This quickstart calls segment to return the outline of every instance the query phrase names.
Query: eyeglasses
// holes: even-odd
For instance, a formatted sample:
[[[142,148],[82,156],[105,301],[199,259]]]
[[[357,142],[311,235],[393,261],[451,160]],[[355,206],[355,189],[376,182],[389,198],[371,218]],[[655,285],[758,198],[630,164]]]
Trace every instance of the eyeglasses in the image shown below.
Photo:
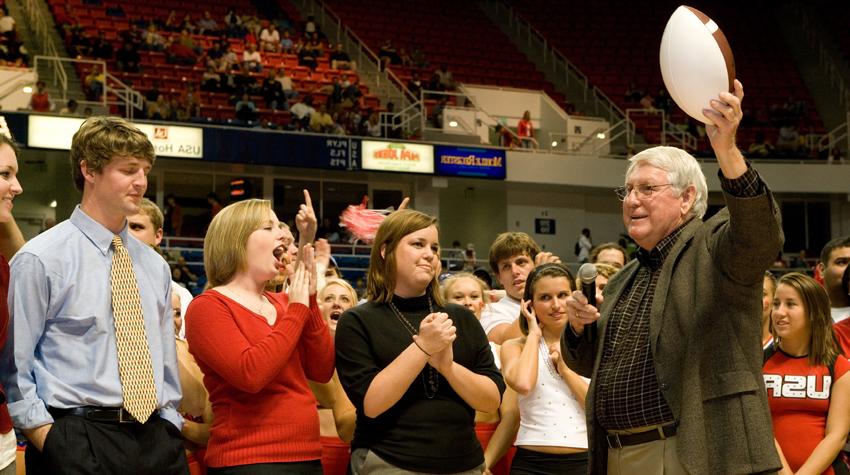
[[[668,183],[669,184],[650,185],[646,184],[622,186],[614,189],[614,192],[621,201],[625,201],[634,189],[638,192],[638,197],[642,197],[646,198],[651,197],[654,192],[661,188],[673,185]]]

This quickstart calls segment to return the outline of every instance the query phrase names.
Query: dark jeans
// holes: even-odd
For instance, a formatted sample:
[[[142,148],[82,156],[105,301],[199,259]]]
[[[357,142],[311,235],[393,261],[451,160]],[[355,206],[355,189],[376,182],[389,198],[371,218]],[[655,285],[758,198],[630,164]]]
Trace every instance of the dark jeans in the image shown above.
[[[207,470],[208,475],[322,475],[323,471],[321,463],[318,459],[314,461],[278,463],[272,463],[250,464],[237,466],[217,468],[208,467]]]
[[[88,474],[155,475],[164,474],[189,475],[181,432],[175,425],[154,415],[144,424],[123,424],[91,421],[75,415],[68,415],[56,419],[46,439],[41,453],[31,443],[27,447],[25,457],[27,474],[47,475],[52,474]]]
[[[588,455],[586,452],[574,454],[548,454],[529,450],[518,446],[516,453],[512,461],[510,475],[549,475],[553,474],[564,475],[587,475],[587,470]]]

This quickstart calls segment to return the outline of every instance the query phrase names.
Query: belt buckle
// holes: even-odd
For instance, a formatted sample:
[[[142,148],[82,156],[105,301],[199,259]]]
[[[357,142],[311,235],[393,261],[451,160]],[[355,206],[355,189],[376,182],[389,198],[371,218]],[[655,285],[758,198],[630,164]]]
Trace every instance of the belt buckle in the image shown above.
[[[124,423],[133,423],[137,420],[127,411],[123,407],[118,409],[118,422],[123,424]]]
[[[606,434],[606,440],[610,449],[622,449],[623,447],[618,434]],[[612,443],[613,440],[616,443]]]

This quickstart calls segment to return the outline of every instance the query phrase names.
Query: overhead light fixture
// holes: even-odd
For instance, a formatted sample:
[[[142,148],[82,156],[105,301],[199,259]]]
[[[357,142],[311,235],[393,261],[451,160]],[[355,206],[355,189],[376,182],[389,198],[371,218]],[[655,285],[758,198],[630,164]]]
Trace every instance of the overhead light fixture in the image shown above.
[[[56,200],[52,200],[49,204],[48,206],[51,208],[56,208],[57,206],[57,202]]]
[[[458,126],[458,122],[454,120],[451,120],[448,125],[453,128],[459,127]]]
[[[24,88],[23,86],[22,92],[23,92],[27,94],[31,94],[33,91],[33,90],[32,86],[25,86]]]
[[[603,132],[599,132],[601,133],[597,133],[596,136],[599,139],[604,139],[606,138],[606,134]]]

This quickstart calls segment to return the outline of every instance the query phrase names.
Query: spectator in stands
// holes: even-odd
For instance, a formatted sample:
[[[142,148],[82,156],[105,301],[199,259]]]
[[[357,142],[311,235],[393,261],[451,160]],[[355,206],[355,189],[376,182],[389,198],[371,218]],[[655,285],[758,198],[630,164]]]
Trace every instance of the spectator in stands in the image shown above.
[[[591,239],[591,233],[588,228],[584,228],[581,232],[575,246],[577,259],[579,263],[584,263],[589,260],[590,252],[593,246]]]
[[[836,323],[850,317],[850,299],[842,289],[841,284],[843,273],[850,263],[850,236],[843,236],[831,240],[823,247],[816,267],[817,272],[822,276],[824,285],[830,300],[832,318]]]
[[[260,53],[254,44],[248,44],[242,56],[242,68],[243,72],[262,72],[262,58]]]
[[[267,27],[263,28],[260,34],[260,50],[266,52],[280,52],[280,34],[275,23],[271,22]]]
[[[195,51],[192,47],[188,46],[189,41],[182,41],[183,38],[181,34],[181,38],[175,39],[173,38],[168,41],[166,48],[166,59],[167,63],[188,66],[192,66],[196,64],[197,60],[197,56]],[[184,29],[183,31],[188,39],[191,40],[191,36],[188,35],[188,31]],[[190,44],[194,44],[193,39]]]
[[[5,5],[0,6],[0,34],[11,40],[14,40],[16,36],[16,23],[13,17],[9,15],[8,6],[4,4]]]
[[[239,65],[239,59],[232,47],[228,45],[225,52],[219,60],[218,65],[217,71],[221,73],[225,73],[229,74],[233,68]]]
[[[74,99],[69,99],[66,106],[61,109],[59,113],[62,115],[67,115],[74,116],[78,115],[77,108],[78,110],[78,102]]]
[[[445,95],[441,95],[436,105],[432,109],[431,120],[435,128],[442,129],[444,122],[444,111],[448,103],[448,99]]]
[[[216,21],[212,16],[209,10],[205,10],[201,19],[199,19],[196,25],[197,31],[198,34],[203,35],[217,36],[220,32],[219,27]]]
[[[412,210],[400,210],[390,214],[379,227],[370,259],[367,302],[349,310],[339,321],[336,334],[336,359],[339,378],[348,396],[358,410],[351,462],[352,473],[394,473],[411,472],[482,473],[484,456],[474,432],[473,410],[490,413],[498,410],[504,385],[485,337],[473,314],[464,307],[444,304],[437,279],[439,271],[439,239],[435,218]]]
[[[165,208],[164,224],[165,234],[172,236],[182,236],[183,219],[182,208],[177,201],[176,195],[168,194],[165,198],[166,205]]]
[[[379,116],[377,112],[373,112],[369,114],[368,119],[366,126],[366,135],[373,137],[381,137],[381,126],[379,122]]]
[[[102,68],[99,64],[95,64],[85,78],[84,83],[87,93],[87,97],[92,100],[101,100],[104,91],[105,79],[105,74]]]
[[[159,94],[155,102],[151,103],[148,103],[148,118],[151,120],[167,121],[176,113],[171,108],[170,102],[164,94]]]
[[[29,109],[36,112],[48,112],[52,110],[52,104],[44,81],[37,81],[36,86],[36,90],[32,92]]]
[[[828,311],[828,299],[822,287],[813,279],[803,274],[789,273],[780,278],[777,286],[772,314],[775,342],[772,348],[765,351],[763,373],[773,425],[773,432],[783,467],[782,473],[844,473],[847,469],[840,453],[850,430],[850,412],[834,408],[846,407],[850,399],[850,363],[842,356]],[[807,387],[792,391],[793,381],[807,381]],[[833,464],[839,469],[834,471]]]
[[[344,47],[342,43],[337,43],[335,50],[331,52],[330,56],[329,56],[331,68],[334,69],[345,70],[349,70],[353,69],[351,59],[347,52],[344,51]]]
[[[139,53],[133,43],[125,42],[120,50],[116,53],[116,64],[119,71],[136,73],[140,72],[140,68],[141,58]]]
[[[763,131],[758,131],[755,133],[754,142],[748,147],[748,156],[751,158],[765,158],[774,155],[774,146],[767,140]]]
[[[304,48],[312,51],[313,55],[316,59],[323,57],[325,55],[324,50],[324,46],[323,44],[316,34],[315,34],[306,41]]]
[[[310,128],[313,132],[320,133],[332,133],[335,129],[335,123],[331,115],[328,113],[326,105],[324,103],[320,103],[317,107],[315,112],[311,114],[310,123]]]
[[[114,48],[110,41],[106,40],[104,31],[100,30],[97,37],[91,47],[91,56],[95,57],[95,58],[107,60],[112,59],[114,52]]]
[[[303,101],[297,103],[291,107],[290,112],[293,114],[294,124],[298,130],[308,129],[310,124],[311,116],[315,111],[313,107],[313,95],[308,95],[304,97]]]
[[[286,99],[287,103],[285,110],[289,110],[288,104],[288,100],[293,99],[299,94],[295,91],[291,77],[286,73],[283,66],[279,66],[275,73],[275,80],[280,83]]]
[[[200,96],[196,90],[194,84],[187,84],[184,90],[181,92],[179,102],[181,108],[185,108],[188,112],[190,118],[199,116],[201,104]]]
[[[166,39],[158,32],[155,24],[151,21],[148,25],[143,35],[142,48],[144,50],[160,52],[165,50],[166,45]]]
[[[264,80],[261,86],[261,90],[266,106],[271,109],[284,110],[288,110],[288,104],[281,83],[276,80],[276,75],[274,70],[269,70],[267,76]]]
[[[435,74],[440,85],[443,90],[455,90],[455,83],[452,72],[448,70],[447,66],[444,62],[436,72],[435,70]]]
[[[197,58],[204,52],[200,45],[196,42],[190,29],[183,28],[180,33],[179,39],[179,43],[184,47],[191,50]]]
[[[288,29],[283,31],[283,35],[280,42],[280,51],[287,54],[290,54],[294,52],[294,47],[295,45],[291,37],[290,29],[289,31]]]
[[[308,48],[306,45],[298,50],[298,63],[300,66],[304,66],[314,70],[318,67],[317,57],[316,56],[315,49]]]
[[[515,147],[514,133],[504,125],[500,123],[496,125],[494,129],[499,141],[499,146],[511,149]]]
[[[654,112],[658,109],[655,108],[655,100],[650,93],[646,93],[639,101],[640,106],[646,111]]]
[[[798,155],[800,140],[800,136],[795,123],[788,123],[779,129],[779,132],[777,140],[777,151],[783,155],[792,157]]]
[[[390,65],[397,65],[401,64],[401,60],[394,45],[393,44],[391,39],[387,39],[384,43],[380,48],[378,53],[378,57],[384,69]]]
[[[413,71],[411,78],[407,83],[407,87],[413,95],[417,100],[420,98],[420,94],[422,90],[422,84],[423,84],[418,71]]]
[[[235,105],[236,118],[244,123],[256,121],[258,117],[257,112],[257,107],[251,98],[248,93],[244,93],[239,101]]]
[[[212,65],[208,65],[205,72],[203,74],[201,80],[201,90],[211,92],[218,92],[222,90],[221,85],[221,75],[216,71]]]
[[[530,115],[530,111],[526,110],[523,114],[522,118],[518,121],[516,135],[518,136],[520,148],[535,148],[536,140],[534,134],[534,127]]]
[[[195,22],[191,17],[191,13],[187,12],[183,17],[180,23],[180,31],[185,30],[191,35],[196,34],[198,28]]]
[[[342,100],[343,89],[340,84],[338,76],[333,76],[330,83],[325,84],[318,88],[318,92],[321,94],[327,95],[327,106],[330,111],[336,111]]]
[[[216,61],[218,61],[225,55],[226,51],[226,46],[223,46],[222,41],[214,41],[210,47],[205,54],[206,64],[210,64],[217,65]]]
[[[401,47],[398,54],[400,61],[400,65],[406,68],[409,68],[413,66],[411,57],[407,51],[405,47]]]
[[[618,269],[622,268],[629,261],[626,249],[617,243],[611,242],[606,242],[593,247],[589,256],[589,262],[596,264],[603,264],[610,265]]]
[[[245,28],[243,27],[241,17],[237,14],[235,12],[233,8],[229,8],[224,17],[225,28],[227,36],[233,38],[237,38],[243,36],[245,33]]]
[[[417,46],[414,46],[411,55],[411,62],[413,66],[420,69],[425,69],[429,67],[429,64],[426,59],[423,50]]]
[[[665,114],[669,114],[671,110],[672,106],[672,102],[670,97],[668,96],[666,88],[662,87],[658,91],[655,97],[653,98],[655,107],[665,112]]]
[[[643,90],[639,88],[635,82],[631,82],[626,90],[624,94],[624,100],[629,103],[637,104],[645,95]]]
[[[171,32],[179,32],[181,29],[181,23],[179,19],[175,10],[171,10],[163,25],[163,30]]]
[[[304,30],[305,34],[310,35],[318,33],[318,29],[314,19],[314,15],[308,15],[305,24]]]
[[[224,473],[257,473],[263,471],[310,474],[322,473],[318,418],[315,399],[308,386],[307,378],[324,384],[331,379],[334,369],[333,341],[316,303],[316,271],[311,245],[302,246],[302,257],[285,293],[271,293],[263,290],[266,282],[278,275],[281,264],[275,254],[282,248],[283,233],[268,200],[245,200],[230,205],[214,218],[205,239],[204,262],[210,289],[194,299],[186,317],[187,339],[201,369],[214,411],[214,423],[205,459],[210,468],[228,468]],[[258,467],[258,461],[269,465]]]

